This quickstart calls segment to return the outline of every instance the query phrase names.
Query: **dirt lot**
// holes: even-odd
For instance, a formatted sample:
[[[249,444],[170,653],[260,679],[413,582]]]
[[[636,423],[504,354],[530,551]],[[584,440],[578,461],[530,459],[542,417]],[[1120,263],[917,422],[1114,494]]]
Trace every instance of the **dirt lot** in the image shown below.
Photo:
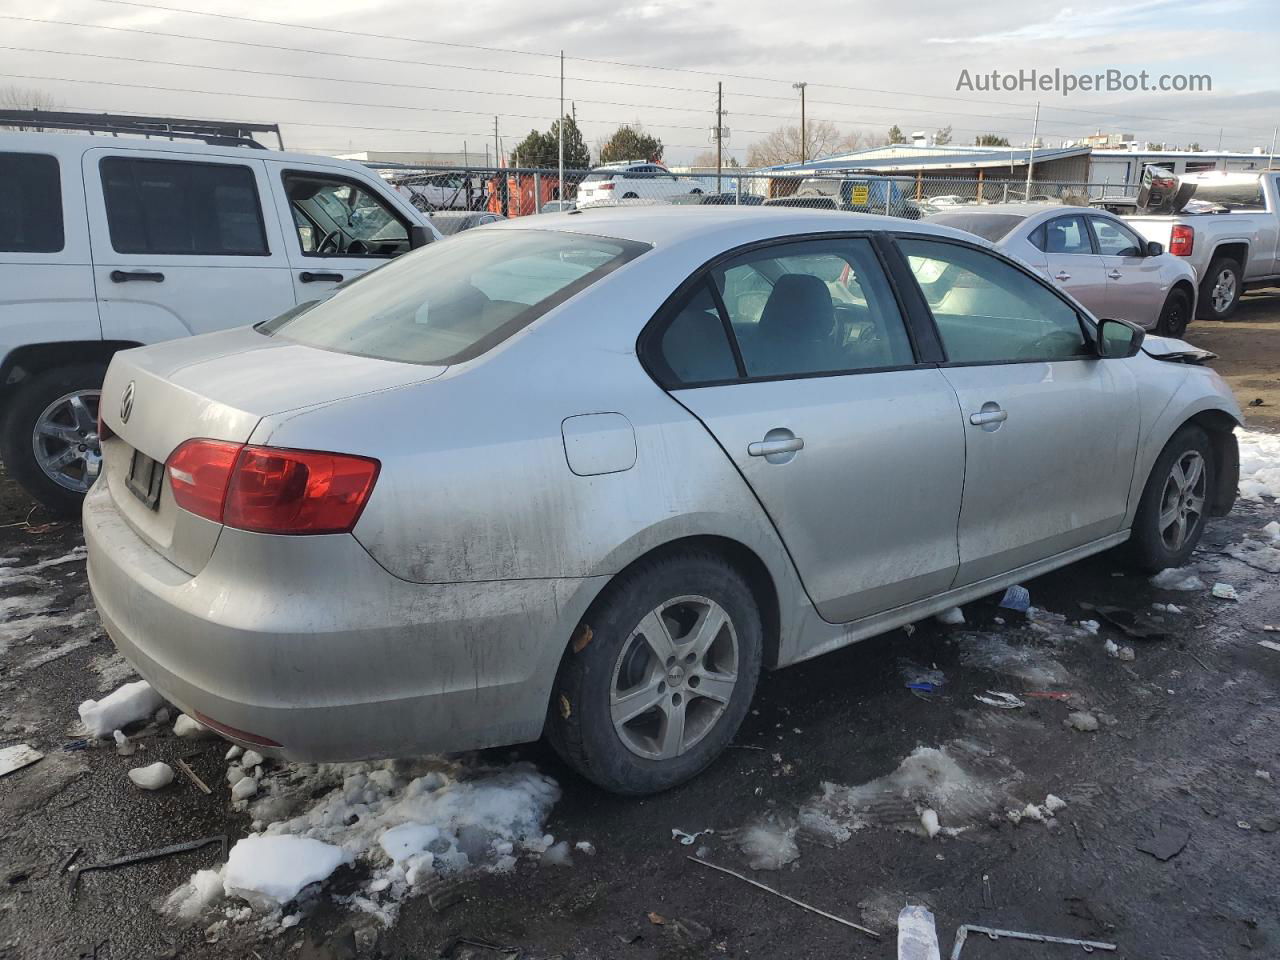
[[[78,525],[50,523],[10,486],[0,491],[0,609],[0,745],[30,742],[46,759],[0,780],[0,958],[197,958],[550,958],[893,958],[892,916],[909,899],[933,907],[946,957],[956,926],[964,923],[1113,942],[1131,960],[1280,956],[1280,831],[1280,654],[1259,645],[1262,624],[1280,624],[1278,576],[1238,559],[1239,549],[1280,513],[1277,503],[1243,503],[1211,528],[1193,564],[1207,586],[1183,592],[1161,591],[1104,555],[1026,584],[1040,613],[1030,620],[986,602],[969,605],[963,627],[924,622],[762,679],[757,705],[732,750],[695,783],[644,801],[614,799],[582,783],[540,744],[460,759],[466,769],[530,761],[562,787],[545,829],[557,839],[591,842],[595,854],[574,851],[568,868],[524,856],[511,874],[464,873],[432,893],[405,900],[398,922],[386,927],[341,898],[362,888],[362,866],[339,868],[321,896],[301,905],[297,927],[226,918],[224,902],[185,927],[158,914],[156,906],[194,871],[219,863],[218,846],[75,877],[75,868],[158,847],[224,834],[232,844],[251,830],[251,815],[230,808],[222,744],[158,734],[140,739],[138,755],[122,758],[111,745],[84,742],[75,727],[77,704],[130,678],[98,627],[85,586]],[[921,746],[959,760],[978,788],[1000,795],[989,807],[941,817],[966,828],[956,835],[923,836],[914,806],[889,792],[843,843],[807,827],[794,836],[799,857],[779,870],[750,870],[742,846],[744,828],[763,823],[785,831],[821,802],[825,784],[857,786],[894,773]],[[1253,427],[1280,428],[1280,300],[1250,296],[1236,323],[1192,326],[1188,339],[1222,354],[1217,364],[1245,403],[1260,396],[1267,405],[1249,411]],[[1096,636],[1075,624],[1098,616],[1082,602],[1151,613],[1156,602],[1183,608],[1158,622],[1163,637],[1137,641],[1104,620]],[[695,852],[826,911],[886,933],[879,942],[686,859]],[[134,789],[125,772],[143,763],[180,758],[213,789],[206,796],[183,776],[156,794]],[[963,960],[1071,957],[1078,949],[980,939],[964,947]],[[1042,804],[1050,792],[1067,803],[1049,823],[1009,820],[1010,805]],[[911,665],[940,671],[945,682],[932,694],[905,688]],[[974,699],[992,690],[1016,693],[1026,706],[1003,711]],[[1173,840],[1168,861],[1141,851],[1155,836]],[[1099,729],[1083,733],[1066,722],[1074,711],[1092,714]],[[1234,584],[1239,601],[1216,599],[1207,584]],[[710,832],[687,847],[673,838],[672,829]],[[1132,662],[1107,655],[1107,640],[1134,649]],[[460,937],[511,946],[506,952],[456,944]]]

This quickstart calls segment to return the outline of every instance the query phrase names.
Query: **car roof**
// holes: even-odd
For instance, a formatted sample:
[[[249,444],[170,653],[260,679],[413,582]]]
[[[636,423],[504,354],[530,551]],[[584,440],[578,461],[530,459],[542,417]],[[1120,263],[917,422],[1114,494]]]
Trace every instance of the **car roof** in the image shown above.
[[[493,230],[543,229],[609,237],[662,246],[700,239],[718,239],[734,246],[764,239],[807,234],[867,231],[888,231],[942,236],[974,241],[973,235],[953,228],[887,216],[785,206],[740,206],[726,205],[674,205],[590,207],[567,213],[555,213],[537,217],[514,218],[492,226]]]
[[[1086,213],[1113,219],[1119,219],[1111,213],[1091,207],[1054,203],[1008,203],[1006,204],[968,204],[951,207],[939,208],[929,214],[926,219],[932,220],[937,217],[963,217],[970,218],[988,216],[1015,216],[1028,221],[1052,219],[1057,216]]]
[[[317,164],[352,169],[377,178],[378,173],[361,163],[317,154],[301,154],[263,148],[209,144],[185,139],[173,140],[126,136],[101,136],[78,132],[56,133],[40,133],[16,131],[0,131],[0,150],[47,153],[64,157],[78,155],[92,149],[102,149],[189,154],[194,157],[216,157],[257,160],[267,159],[305,164]]]

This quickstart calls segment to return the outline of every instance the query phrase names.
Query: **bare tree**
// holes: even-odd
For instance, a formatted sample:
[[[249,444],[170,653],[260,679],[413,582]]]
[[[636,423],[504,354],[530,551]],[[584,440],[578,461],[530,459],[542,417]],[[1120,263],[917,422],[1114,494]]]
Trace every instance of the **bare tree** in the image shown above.
[[[778,128],[748,147],[747,160],[748,166],[770,166],[784,163],[799,162],[801,158],[801,146],[800,129],[797,125]],[[851,151],[867,145],[867,134],[862,130],[846,135],[832,122],[819,120],[807,123],[805,133],[805,157],[812,159],[821,159],[832,155]]]
[[[52,110],[61,105],[50,93],[34,88],[25,88],[11,85],[0,88],[0,110]],[[0,126],[9,126],[21,130],[42,131],[42,127],[35,126],[9,125],[0,124]]]

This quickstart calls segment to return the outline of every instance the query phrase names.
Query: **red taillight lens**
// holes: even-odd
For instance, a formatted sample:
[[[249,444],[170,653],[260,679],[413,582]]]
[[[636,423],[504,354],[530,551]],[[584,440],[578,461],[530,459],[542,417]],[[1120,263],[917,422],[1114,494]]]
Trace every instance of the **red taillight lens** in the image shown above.
[[[597,184],[597,189],[602,190],[612,190],[615,188],[615,184],[612,182],[605,182]]]
[[[1170,240],[1169,253],[1179,256],[1191,256],[1194,246],[1194,227],[1180,224],[1173,227]]]
[[[378,460],[332,453],[247,446],[241,451],[226,492],[223,522],[229,526],[255,532],[285,534],[327,534],[348,532],[353,528],[370,496],[379,470]]]
[[[183,443],[169,456],[166,466],[175,502],[178,506],[215,523],[223,523],[223,506],[227,489],[237,458],[243,448],[242,444],[194,438]]]

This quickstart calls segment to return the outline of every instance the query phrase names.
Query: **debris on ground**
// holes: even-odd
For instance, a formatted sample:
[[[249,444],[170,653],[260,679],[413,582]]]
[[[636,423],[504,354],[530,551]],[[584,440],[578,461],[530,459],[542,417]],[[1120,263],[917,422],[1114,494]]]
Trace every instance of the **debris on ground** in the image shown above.
[[[1255,777],[1268,783],[1272,782],[1273,778],[1271,773],[1264,769],[1256,769],[1254,772]]]
[[[1182,615],[1183,609],[1172,603],[1167,604],[1158,602],[1152,604],[1152,609],[1158,612],[1173,615]]]
[[[754,870],[779,870],[799,859],[800,853],[795,840],[797,829],[795,825],[784,825],[768,822],[764,822],[745,828],[738,836],[738,845],[748,860],[748,865]]]
[[[1190,840],[1190,830],[1177,824],[1162,824],[1159,828],[1155,829],[1150,837],[1142,839],[1135,845],[1138,850],[1148,854],[1163,862],[1171,859],[1181,853]]]
[[[125,757],[132,756],[136,751],[136,745],[120,729],[113,731],[113,736],[116,746],[116,751],[119,756]]]
[[[86,865],[74,873],[74,883],[78,884],[80,876],[91,871],[102,871],[135,864],[148,862],[178,854],[198,850],[215,843],[219,844],[225,857],[228,838],[224,835],[214,835],[192,841],[156,848],[125,856],[101,863]]]
[[[1077,711],[1069,714],[1065,722],[1069,726],[1078,731],[1085,732],[1093,732],[1099,730],[1099,722],[1097,718],[1094,714],[1083,711]]]
[[[965,617],[963,612],[960,607],[956,606],[943,611],[936,615],[935,619],[940,623],[946,625],[961,625],[965,623]]]
[[[158,761],[149,765],[128,770],[128,777],[135,785],[142,789],[152,791],[161,789],[173,782],[174,776],[174,770],[166,763]]]
[[[899,914],[897,924],[897,960],[940,960],[940,951],[933,914],[926,907],[909,905],[902,908]]]
[[[595,846],[590,841],[580,841],[575,844],[575,849],[588,856],[594,856],[596,852]]]
[[[1004,674],[1015,678],[1035,687],[1050,687],[1067,683],[1072,679],[1070,673],[1059,663],[1038,647],[1012,644],[1001,636],[981,633],[967,633],[960,636],[960,660],[963,665]]]
[[[184,759],[179,759],[175,762],[178,767],[192,782],[200,791],[206,795],[210,795],[212,791],[208,786],[194,771]]]
[[[1276,652],[1280,652],[1280,643],[1269,640],[1258,641],[1258,645]]]
[[[1096,605],[1081,601],[1081,608],[1094,612],[1099,616],[1131,638],[1141,640],[1159,639],[1166,636],[1167,631],[1164,626],[1144,613],[1130,610],[1122,607],[1109,605]],[[1164,610],[1177,613],[1182,611],[1173,605],[1163,605]],[[1156,604],[1155,609],[1161,609],[1162,605]]]
[[[734,877],[804,909],[819,915],[850,928],[857,930],[877,940],[881,939],[881,935],[873,930],[822,910],[785,894],[735,871],[689,855],[688,860],[703,866]]]
[[[145,679],[124,685],[100,700],[87,700],[80,704],[78,711],[81,720],[90,736],[99,739],[110,738],[115,730],[124,728],[134,722],[145,719],[164,703],[163,699]]]
[[[1125,661],[1133,661],[1135,658],[1133,647],[1117,645],[1114,641],[1107,639],[1104,644],[1104,648],[1109,656]]]
[[[987,705],[1003,709],[1016,709],[1026,706],[1024,701],[1011,693],[989,690],[984,694],[974,694],[974,699]]]
[[[1216,598],[1237,601],[1240,599],[1234,586],[1226,583],[1219,582],[1214,584],[1211,590],[1212,595]]]
[[[1002,939],[1043,943],[1052,943],[1080,947],[1086,952],[1097,950],[1112,952],[1118,950],[1117,945],[1110,943],[1021,932],[966,924],[959,927],[956,933],[952,952],[950,956],[951,960],[960,960],[963,948],[970,933],[978,933],[993,941]]]
[[[689,833],[679,828],[672,828],[671,833],[672,839],[677,840],[683,845],[689,846],[695,843],[700,836],[707,835],[712,835],[716,832],[713,828],[709,828],[693,833]]]
[[[1012,610],[1018,612],[1026,612],[1030,606],[1030,592],[1024,586],[1014,585],[1007,588],[998,605],[1000,608]]]
[[[0,778],[36,763],[45,755],[26,744],[17,744],[0,749]]]
[[[941,670],[925,667],[907,658],[899,658],[898,667],[906,688],[920,693],[934,693],[941,689],[945,681],[945,674]]]
[[[176,736],[183,738],[200,738],[213,736],[212,732],[205,725],[183,713],[178,716],[173,727],[173,731]]]
[[[267,910],[293,900],[306,886],[325,881],[338,866],[351,860],[351,855],[340,847],[314,839],[285,835],[251,835],[235,843],[231,850],[223,873],[223,884],[226,895],[240,897],[258,909]]]
[[[1185,568],[1166,568],[1150,578],[1149,582],[1153,587],[1166,590],[1183,592],[1204,589],[1205,585],[1196,572]]]

